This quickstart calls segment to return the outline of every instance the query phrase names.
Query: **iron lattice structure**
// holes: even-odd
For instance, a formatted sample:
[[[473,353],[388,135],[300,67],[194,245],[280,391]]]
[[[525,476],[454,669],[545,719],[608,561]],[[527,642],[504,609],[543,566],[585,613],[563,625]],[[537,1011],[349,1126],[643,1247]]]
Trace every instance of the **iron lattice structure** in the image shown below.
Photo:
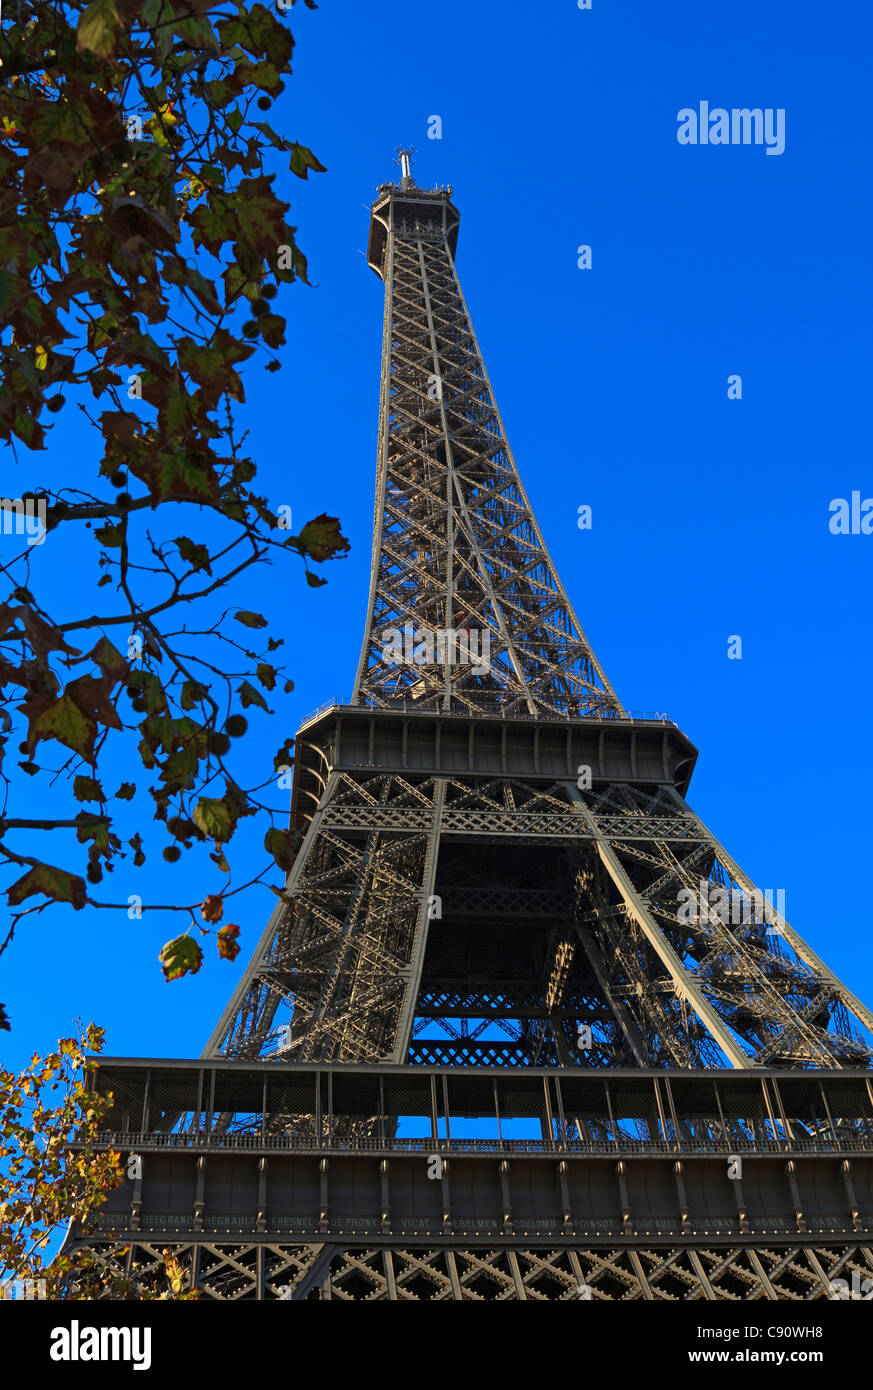
[[[459,219],[448,189],[419,189],[405,166],[401,182],[381,186],[372,210],[368,262],[386,283],[373,558],[366,628],[353,695],[311,715],[298,734],[291,814],[302,841],[282,898],[203,1055],[231,1068],[222,1102],[178,1098],[116,1126],[110,1142],[147,1153],[155,1184],[129,1195],[127,1269],[148,1271],[154,1241],[174,1243],[191,1257],[192,1275],[216,1297],[576,1297],[581,1283],[603,1298],[822,1298],[841,1270],[873,1268],[873,1170],[849,1155],[873,1154],[872,1118],[856,1106],[845,1120],[834,1100],[790,1118],[768,1099],[771,1149],[738,1117],[732,1145],[749,1141],[766,1168],[777,1155],[792,1212],[770,1223],[763,1197],[757,1233],[741,1204],[712,1222],[712,1174],[686,1195],[681,1157],[673,1164],[675,1211],[655,1211],[623,1187],[626,1154],[656,1170],[669,1129],[677,1152],[700,1137],[690,1119],[691,1093],[668,1109],[656,1076],[793,1071],[868,1080],[873,1016],[765,899],[684,800],[697,750],[665,715],[632,717],[619,701],[587,641],[550,559],[515,467],[454,266]],[[447,1068],[492,1078],[547,1072],[637,1074],[654,1081],[658,1105],[616,1151],[620,1213],[609,1227],[570,1193],[521,1226],[515,1221],[505,1140],[492,1180],[503,1206],[459,1225],[446,1191],[441,1214],[422,1215],[426,1183],[403,1179],[399,1201],[388,1201],[388,1178],[410,1111],[409,1088],[385,1108],[385,1082]],[[265,1079],[257,1131],[263,1175],[275,1148],[320,1153],[322,1195],[296,1230],[264,1183],[240,1212],[209,1191],[204,1173],[222,1168],[238,1114],[259,1109],[240,1098],[252,1078],[309,1067],[329,1068],[331,1098],[268,1114]],[[544,1155],[555,1155],[560,1179],[580,1173],[614,1120],[609,1096],[576,1117],[578,1148],[549,1100],[537,1115]],[[380,1212],[333,1217],[326,1177],[334,1147],[380,1151]],[[806,1162],[843,1196],[811,1227],[789,1149],[799,1136]],[[380,1074],[379,1104],[334,1107],[333,1090],[350,1067]],[[448,1099],[421,1143],[455,1164]],[[189,1216],[164,1210],[180,1184],[192,1186]],[[117,1245],[94,1234],[77,1236],[112,1264]],[[481,1101],[454,1091],[455,1115],[482,1115]]]

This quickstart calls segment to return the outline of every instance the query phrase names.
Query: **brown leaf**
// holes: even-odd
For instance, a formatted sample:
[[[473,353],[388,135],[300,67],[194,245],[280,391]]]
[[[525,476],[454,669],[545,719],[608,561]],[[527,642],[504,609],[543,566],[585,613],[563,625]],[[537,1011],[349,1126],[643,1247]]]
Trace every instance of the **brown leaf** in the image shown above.
[[[301,551],[317,562],[328,560],[350,549],[350,544],[340,531],[340,523],[338,519],[321,513],[319,516],[305,524],[296,540]]]
[[[221,895],[207,895],[201,906],[200,910],[204,921],[212,923],[216,923],[220,921],[223,914],[223,899]]]
[[[115,438],[124,444],[130,443],[139,432],[140,420],[136,415],[125,411],[104,411],[101,416],[101,429],[106,439]]]
[[[126,678],[129,668],[128,663],[106,637],[102,636],[89,655],[112,685]]]
[[[217,934],[217,942],[220,958],[233,961],[240,952],[240,948],[235,939],[239,934],[241,928],[235,924],[225,924]]]

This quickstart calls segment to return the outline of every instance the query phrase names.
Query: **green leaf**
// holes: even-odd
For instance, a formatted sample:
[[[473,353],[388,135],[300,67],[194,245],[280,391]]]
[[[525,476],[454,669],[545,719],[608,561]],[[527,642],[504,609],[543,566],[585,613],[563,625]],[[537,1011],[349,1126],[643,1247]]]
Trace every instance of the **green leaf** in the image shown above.
[[[293,832],[272,828],[265,834],[264,845],[266,850],[273,857],[279,868],[287,872],[292,868],[295,859],[294,840]]]
[[[146,857],[142,849],[142,842],[140,834],[138,832],[126,842],[135,850],[134,867],[141,867],[146,861]]]
[[[94,532],[95,536],[101,544],[107,548],[120,548],[123,540],[123,528],[118,525],[107,524],[106,526],[96,528]]]
[[[115,794],[116,799],[129,800],[133,799],[136,789],[135,784],[123,782]]]
[[[322,165],[310,149],[295,142],[291,147],[290,171],[302,179],[307,179],[309,168],[316,172],[326,172],[326,167]]]
[[[240,698],[243,708],[247,708],[253,704],[263,709],[268,712],[270,712],[265,700],[261,693],[247,681],[243,681],[237,692]]]
[[[274,667],[267,663],[259,663],[256,668],[257,677],[268,690],[274,690],[276,682],[276,672]]]
[[[106,800],[99,782],[89,777],[77,775],[74,779],[73,786],[73,795],[79,801],[94,801],[102,803]]]
[[[113,51],[116,41],[116,32],[120,24],[120,20],[115,4],[115,0],[92,0],[81,16],[77,30],[77,47],[80,52],[88,50],[99,58],[105,58]]]
[[[159,957],[165,980],[170,981],[180,978],[188,973],[197,973],[202,966],[202,951],[198,943],[188,935],[182,935],[166,943],[160,952]]]
[[[307,582],[310,587],[321,587],[327,584],[327,580],[318,576],[311,571],[306,570],[306,578]]]
[[[108,850],[109,842],[108,824],[105,820],[90,813],[83,811],[78,813],[75,819],[77,823],[77,838],[80,843],[86,843],[90,840],[93,840],[95,847],[100,850]]]
[[[180,697],[180,704],[183,709],[190,710],[205,699],[208,694],[207,687],[195,681],[186,680],[183,684]]]
[[[8,902],[10,906],[18,905],[28,897],[37,894],[42,894],[55,901],[70,903],[76,910],[80,910],[85,904],[87,893],[85,882],[82,878],[50,865],[40,864],[30,869],[23,877],[15,882],[8,890]]]
[[[225,106],[232,98],[233,94],[227,84],[218,79],[206,83],[206,91],[213,105],[218,108]]]
[[[267,619],[261,615],[247,610],[240,610],[234,615],[237,621],[250,628],[262,628],[267,626]]]
[[[92,758],[97,729],[96,724],[85,716],[79,707],[69,695],[64,694],[40,714],[31,727],[29,735],[33,745],[45,739],[55,739],[90,762]]]
[[[193,820],[206,836],[222,843],[226,843],[234,832],[236,820],[226,802],[220,799],[200,797],[193,811]]]
[[[133,671],[129,678],[129,684],[138,689],[141,698],[145,701],[147,714],[160,713],[167,708],[166,696],[160,678],[152,672],[140,671]]]

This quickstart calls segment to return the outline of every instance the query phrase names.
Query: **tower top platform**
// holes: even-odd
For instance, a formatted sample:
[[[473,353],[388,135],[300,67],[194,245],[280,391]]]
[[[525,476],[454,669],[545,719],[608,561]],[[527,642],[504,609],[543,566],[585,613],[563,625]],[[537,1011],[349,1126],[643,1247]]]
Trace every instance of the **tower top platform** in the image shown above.
[[[456,250],[460,214],[451,201],[453,191],[451,185],[425,189],[418,187],[410,177],[404,177],[397,183],[386,183],[379,186],[376,200],[372,203],[367,259],[369,266],[383,279],[384,256],[390,230],[401,236],[430,241],[446,241],[453,258]]]

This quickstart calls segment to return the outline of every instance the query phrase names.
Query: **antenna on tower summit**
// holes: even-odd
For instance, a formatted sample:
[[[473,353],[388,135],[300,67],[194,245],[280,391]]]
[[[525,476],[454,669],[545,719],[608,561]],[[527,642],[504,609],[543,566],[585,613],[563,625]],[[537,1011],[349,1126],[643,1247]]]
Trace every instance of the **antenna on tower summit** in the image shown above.
[[[406,188],[412,187],[414,183],[411,173],[412,156],[417,152],[412,147],[408,148],[398,147],[395,156],[395,163],[400,164],[402,176],[401,185]]]

